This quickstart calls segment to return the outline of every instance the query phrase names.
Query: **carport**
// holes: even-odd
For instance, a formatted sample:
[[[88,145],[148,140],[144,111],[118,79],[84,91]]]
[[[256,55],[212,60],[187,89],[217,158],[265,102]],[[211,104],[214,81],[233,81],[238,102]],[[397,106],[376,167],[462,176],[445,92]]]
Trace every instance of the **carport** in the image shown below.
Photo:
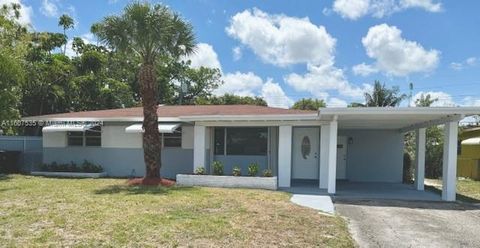
[[[409,108],[386,108],[372,107],[370,108],[323,108],[319,110],[319,118],[322,123],[329,123],[322,126],[321,138],[320,175],[320,188],[326,188],[328,193],[338,195],[338,197],[350,197],[361,196],[377,198],[432,200],[436,197],[424,191],[426,127],[444,125],[443,181],[443,187],[441,199],[445,201],[455,201],[456,193],[457,143],[459,121],[470,115],[480,114],[480,108],[472,107]],[[415,131],[416,136],[415,181],[414,186],[402,185],[403,163],[403,139],[405,132]],[[343,153],[345,146],[347,151]]]

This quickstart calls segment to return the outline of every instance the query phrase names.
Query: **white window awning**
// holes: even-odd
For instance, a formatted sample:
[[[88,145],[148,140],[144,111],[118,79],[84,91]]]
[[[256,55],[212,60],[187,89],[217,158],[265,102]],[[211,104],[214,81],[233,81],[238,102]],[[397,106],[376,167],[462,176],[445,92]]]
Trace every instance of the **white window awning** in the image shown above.
[[[175,123],[173,124],[158,124],[158,128],[160,133],[173,133],[180,125],[180,123]],[[126,127],[125,130],[126,133],[142,133],[144,132],[143,128],[143,124],[133,124],[133,125]]]
[[[42,131],[43,133],[54,132],[59,132],[74,131],[83,132],[87,130],[89,130],[96,126],[97,125],[91,124],[54,124],[56,125],[52,125],[43,127]]]

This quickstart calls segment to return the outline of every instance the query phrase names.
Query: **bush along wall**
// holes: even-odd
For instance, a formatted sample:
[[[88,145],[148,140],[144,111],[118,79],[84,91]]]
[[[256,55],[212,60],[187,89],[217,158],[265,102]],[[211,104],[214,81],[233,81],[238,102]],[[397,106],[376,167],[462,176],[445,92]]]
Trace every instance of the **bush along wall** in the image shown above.
[[[53,162],[50,164],[43,164],[39,166],[40,171],[49,172],[71,172],[92,173],[100,173],[104,171],[101,165],[98,165],[93,163],[86,160],[82,163],[82,164],[78,165],[75,163],[73,161],[67,164],[59,164],[55,162]]]

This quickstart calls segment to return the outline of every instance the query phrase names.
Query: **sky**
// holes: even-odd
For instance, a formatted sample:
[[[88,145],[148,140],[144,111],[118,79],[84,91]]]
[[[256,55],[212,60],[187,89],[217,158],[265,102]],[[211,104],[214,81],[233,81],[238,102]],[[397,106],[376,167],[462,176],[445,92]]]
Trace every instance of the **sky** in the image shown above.
[[[230,93],[246,96],[262,96],[270,106],[288,107],[300,98],[315,98],[324,99],[329,107],[342,107],[351,102],[364,102],[363,93],[371,91],[374,80],[378,80],[389,87],[398,86],[401,92],[410,95],[409,83],[413,83],[412,102],[422,94],[430,94],[439,100],[433,106],[480,106],[480,14],[480,0],[334,0],[330,1],[302,0],[293,1],[275,0],[254,1],[242,0],[217,1],[207,0],[155,1],[151,3],[160,3],[168,6],[193,25],[197,43],[196,53],[188,57],[194,66],[220,67],[225,84],[213,92],[218,95]],[[76,21],[75,29],[68,31],[69,40],[77,36],[88,42],[95,42],[95,38],[89,31],[92,24],[102,20],[105,16],[119,14],[130,1],[120,0],[0,0],[0,4],[11,2],[20,3],[23,7],[21,21],[36,31],[63,32],[58,25],[58,17],[65,13],[71,15]],[[401,106],[408,106],[411,101],[405,100]]]

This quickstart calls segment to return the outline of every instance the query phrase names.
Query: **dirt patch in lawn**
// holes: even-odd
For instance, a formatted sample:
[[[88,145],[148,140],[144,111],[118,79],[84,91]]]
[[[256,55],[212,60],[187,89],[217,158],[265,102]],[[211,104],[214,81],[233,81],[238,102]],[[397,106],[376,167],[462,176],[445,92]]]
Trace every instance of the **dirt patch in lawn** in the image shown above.
[[[134,178],[128,180],[127,183],[130,186],[161,186],[170,187],[174,185],[175,185],[175,181],[163,178]]]

